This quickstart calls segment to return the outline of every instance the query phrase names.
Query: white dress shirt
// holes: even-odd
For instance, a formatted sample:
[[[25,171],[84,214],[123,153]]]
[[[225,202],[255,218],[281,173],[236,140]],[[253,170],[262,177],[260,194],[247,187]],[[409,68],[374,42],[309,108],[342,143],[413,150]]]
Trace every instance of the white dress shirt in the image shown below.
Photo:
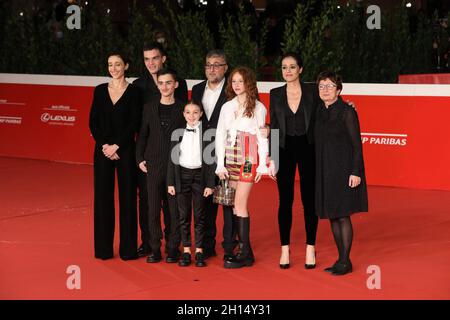
[[[201,168],[202,164],[202,160],[201,134],[201,122],[198,122],[193,128],[187,123],[180,146],[180,153],[179,162],[180,166],[190,169],[194,169]],[[189,131],[187,129],[191,130],[195,130],[195,132]]]
[[[225,154],[225,148],[227,141],[227,136],[229,133],[229,141],[233,147],[236,140],[237,131],[247,132],[251,134],[256,134],[259,159],[259,164],[257,168],[257,173],[268,174],[268,169],[266,163],[269,148],[268,143],[268,139],[261,136],[260,128],[264,127],[267,112],[265,106],[257,99],[253,117],[250,118],[243,115],[244,109],[239,110],[239,103],[236,97],[223,105],[221,111],[216,132],[215,145],[215,149],[217,157],[217,164],[216,173],[225,172],[224,160]]]
[[[218,100],[223,87],[225,82],[225,77],[214,90],[210,88],[209,89],[208,80],[205,86],[205,90],[203,95],[202,102],[203,108],[206,116],[208,120],[209,120],[214,110],[216,104]]]

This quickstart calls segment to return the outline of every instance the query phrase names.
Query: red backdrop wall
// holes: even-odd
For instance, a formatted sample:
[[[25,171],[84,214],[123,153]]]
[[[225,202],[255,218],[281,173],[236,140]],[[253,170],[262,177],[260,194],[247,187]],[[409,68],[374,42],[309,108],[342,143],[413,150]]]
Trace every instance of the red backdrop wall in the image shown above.
[[[446,190],[450,190],[450,145],[448,141],[450,132],[450,86],[344,84],[343,97],[355,103],[360,120],[368,184],[377,185]],[[88,127],[88,118],[94,85],[108,80],[104,78],[48,76],[35,76],[0,74],[0,155],[6,156],[79,163],[92,163],[93,140]],[[282,83],[266,83],[258,83],[261,101],[269,108],[269,92],[271,88],[282,85]],[[189,87],[198,81],[188,81]]]

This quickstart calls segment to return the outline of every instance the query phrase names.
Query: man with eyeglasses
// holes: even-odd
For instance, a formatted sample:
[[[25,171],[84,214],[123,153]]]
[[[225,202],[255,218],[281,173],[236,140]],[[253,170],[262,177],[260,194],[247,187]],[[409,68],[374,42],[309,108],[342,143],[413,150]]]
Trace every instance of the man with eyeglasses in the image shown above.
[[[167,59],[167,55],[161,44],[156,42],[145,43],[143,47],[143,52],[144,62],[146,69],[142,77],[135,80],[133,84],[139,87],[141,91],[142,106],[152,101],[159,101],[161,95],[157,85],[157,73],[162,70]],[[142,243],[138,249],[138,257],[148,256],[151,252],[147,244],[149,240],[148,229],[148,207],[146,175],[139,169],[138,176],[139,200],[139,223],[141,231],[141,239]],[[187,84],[185,80],[178,77],[178,86],[175,90],[175,98],[183,103],[187,102],[188,98]],[[164,216],[165,231],[164,231],[166,242],[168,242],[169,238],[170,223],[168,206],[164,204],[162,208]]]
[[[204,111],[202,121],[204,133],[209,129],[216,130],[218,121],[222,106],[227,100],[225,92],[226,84],[226,79],[225,75],[228,69],[227,59],[225,53],[221,50],[211,50],[206,54],[205,72],[206,80],[192,87],[192,100],[203,107]],[[215,248],[216,242],[216,221],[218,206],[212,202],[212,196],[206,199],[206,217],[205,226],[204,245],[203,249],[205,258],[217,255]],[[222,245],[224,249],[224,260],[229,259],[233,256],[233,249],[237,244],[235,232],[233,224],[233,216],[232,207],[223,206],[224,225],[223,226],[223,240]]]

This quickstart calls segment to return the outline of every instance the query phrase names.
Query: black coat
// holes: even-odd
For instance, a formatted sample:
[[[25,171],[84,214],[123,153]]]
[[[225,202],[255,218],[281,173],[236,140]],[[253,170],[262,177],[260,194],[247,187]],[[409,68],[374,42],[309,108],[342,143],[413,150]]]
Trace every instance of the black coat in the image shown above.
[[[280,87],[270,90],[270,129],[279,129],[279,145],[281,148],[285,148],[286,126],[286,113],[285,115],[286,106],[288,106],[286,88],[287,90],[287,84]],[[320,101],[316,84],[300,82],[302,91],[301,106],[301,111],[303,109],[306,128],[306,132],[309,144],[314,142],[314,121],[317,106]]]
[[[177,141],[171,141],[171,146],[172,154],[175,158],[169,157],[169,162],[167,172],[167,186],[174,186],[177,193],[181,192],[181,177],[179,161],[179,144],[181,143],[186,126],[184,122],[184,126],[180,127],[180,133],[179,137]],[[215,174],[216,164],[207,164],[203,156],[203,152],[205,148],[212,142],[203,140],[202,135],[203,131],[202,129],[202,125],[199,126],[200,130],[201,130],[200,137],[202,160],[202,188],[208,187],[213,189],[215,186],[216,175]]]
[[[316,173],[316,198],[315,205],[317,215],[321,218],[335,218],[344,217],[356,212],[368,212],[368,199],[359,122],[357,112],[340,98],[327,109],[322,102],[317,109],[315,129]],[[360,176],[361,184],[355,188],[349,187],[349,179],[350,175]]]
[[[150,101],[144,105],[143,110],[142,122],[136,147],[136,159],[138,166],[141,161],[147,161],[147,165],[158,164],[163,166],[167,165],[167,159],[170,149],[170,134],[167,135],[165,130],[161,127],[158,109],[160,99],[158,98]],[[176,128],[180,127],[184,123],[183,112],[184,103],[176,99],[175,105],[172,110],[170,126],[167,130],[167,132],[171,132]]]
[[[203,113],[202,122],[204,132],[210,128],[216,129],[217,127],[221,109],[224,103],[228,101],[225,92],[227,82],[225,81],[224,85],[218,99],[213,111],[209,120],[207,118],[205,113]],[[192,100],[203,108],[202,101],[203,96],[207,82],[206,80],[193,86],[192,91]]]

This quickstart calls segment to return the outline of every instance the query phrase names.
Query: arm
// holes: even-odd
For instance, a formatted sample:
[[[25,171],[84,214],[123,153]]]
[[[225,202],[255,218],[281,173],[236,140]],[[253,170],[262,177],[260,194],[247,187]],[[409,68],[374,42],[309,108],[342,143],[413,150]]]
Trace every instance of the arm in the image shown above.
[[[270,105],[269,109],[270,115],[270,129],[278,129],[279,131],[280,127],[279,122],[275,111],[277,99],[275,92],[271,89],[270,98]],[[271,139],[271,135],[269,135],[269,155],[271,151],[272,142]]]
[[[146,104],[143,109],[143,113],[141,126],[138,137],[136,147],[136,159],[138,167],[140,165],[139,164],[145,160],[144,157],[147,141],[147,140],[149,136],[149,124],[150,118],[149,111],[152,105]]]
[[[99,87],[96,87],[94,91],[93,99],[90,112],[89,119],[89,127],[92,135],[97,144],[101,146],[107,144],[107,140],[105,136],[103,134],[100,128],[100,110],[99,99],[98,95]]]
[[[227,130],[226,125],[228,116],[227,113],[227,107],[228,106],[224,105],[221,110],[219,118],[218,125],[216,130],[215,145],[215,149],[217,160],[217,166],[215,172],[217,174],[227,171],[224,165],[225,152],[225,148],[227,135]]]
[[[358,117],[356,111],[353,109],[349,109],[345,111],[344,118],[344,122],[351,142],[352,148],[352,166],[351,175],[361,177],[363,166],[362,141],[361,141],[360,129]]]
[[[257,173],[266,174],[268,173],[268,168],[266,163],[267,157],[269,153],[269,139],[262,136],[260,132],[259,133],[259,128],[265,126],[266,112],[266,108],[261,104],[259,108],[257,109],[256,114],[255,113],[258,126],[257,141],[258,146],[259,164],[257,168]]]

